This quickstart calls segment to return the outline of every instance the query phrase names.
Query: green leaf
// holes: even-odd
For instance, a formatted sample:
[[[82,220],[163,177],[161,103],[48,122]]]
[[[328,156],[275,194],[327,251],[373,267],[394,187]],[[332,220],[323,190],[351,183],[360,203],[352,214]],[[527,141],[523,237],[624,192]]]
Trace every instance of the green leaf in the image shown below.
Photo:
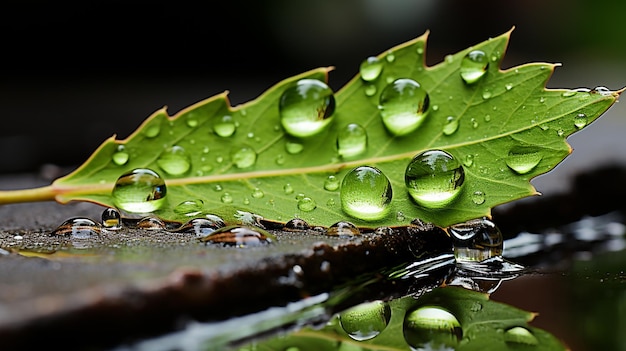
[[[538,328],[529,326],[528,322],[532,321],[534,314],[505,304],[489,300],[488,295],[456,287],[447,287],[436,289],[418,298],[408,296],[388,302],[390,313],[386,327],[380,321],[380,315],[362,313],[359,322],[364,329],[377,330],[379,334],[371,333],[369,340],[355,340],[349,333],[355,335],[355,324],[343,323],[346,311],[337,315],[324,327],[320,329],[304,328],[283,336],[276,337],[255,343],[249,347],[244,347],[239,350],[287,350],[291,347],[296,347],[300,351],[362,350],[393,351],[410,351],[409,340],[413,343],[420,339],[430,343],[433,350],[444,350],[452,349],[460,351],[477,350],[565,350],[566,348],[558,339],[546,331]],[[412,334],[407,325],[408,316],[418,309],[434,307],[448,313],[458,321],[459,329],[454,336],[447,329],[433,330],[419,334]],[[374,308],[381,306],[381,302],[375,301],[360,306]],[[444,340],[450,348],[437,344],[437,340]],[[344,325],[348,325],[348,330],[344,330]]]
[[[188,218],[182,210],[176,211],[176,206],[186,201],[196,203],[203,212],[220,215],[228,222],[235,222],[238,211],[252,212],[267,219],[285,222],[296,216],[316,225],[328,226],[344,219],[364,227],[407,224],[413,217],[444,226],[487,215],[494,206],[536,194],[529,180],[552,169],[572,151],[565,138],[588,125],[608,109],[621,93],[601,90],[579,91],[544,88],[556,65],[545,63],[527,64],[504,70],[500,66],[511,31],[444,58],[444,62],[428,68],[424,63],[427,34],[377,55],[383,67],[378,79],[366,81],[357,75],[335,94],[336,108],[328,126],[319,134],[301,138],[287,135],[281,125],[279,102],[284,91],[303,79],[326,81],[330,68],[320,68],[282,81],[254,100],[232,108],[224,93],[195,104],[170,117],[164,108],[156,112],[125,140],[108,139],[75,172],[56,180],[50,187],[13,192],[0,192],[0,203],[54,199],[62,203],[74,200],[89,201],[109,206],[117,206],[111,193],[117,178],[135,168],[150,168],[165,178],[167,193],[163,206],[155,213],[164,219],[182,221]],[[456,198],[443,206],[418,205],[408,193],[405,183],[405,172],[410,161],[419,153],[435,149],[444,150],[460,162],[464,171],[464,181]],[[377,168],[388,178],[393,190],[393,198],[385,213],[372,217],[351,211],[352,217],[341,208],[340,189],[326,190],[324,184],[330,175],[341,181],[353,168],[364,165]],[[393,135],[382,122],[379,95],[391,81],[407,77],[417,82],[428,94],[427,116],[419,127],[406,135]],[[339,156],[336,139],[351,122],[366,128],[368,146],[363,153],[350,157]],[[189,158],[189,169],[183,164],[181,174],[169,175],[157,161],[163,151],[174,146],[184,148]],[[464,56],[479,50],[488,66],[485,75],[468,85],[461,77]],[[226,115],[238,125],[232,137],[220,137],[213,129]],[[256,160],[248,167],[246,158],[239,159],[233,153],[242,148],[256,152]],[[372,193],[368,185],[356,194],[361,198],[380,199],[382,193]],[[125,154],[116,154],[122,147]]]

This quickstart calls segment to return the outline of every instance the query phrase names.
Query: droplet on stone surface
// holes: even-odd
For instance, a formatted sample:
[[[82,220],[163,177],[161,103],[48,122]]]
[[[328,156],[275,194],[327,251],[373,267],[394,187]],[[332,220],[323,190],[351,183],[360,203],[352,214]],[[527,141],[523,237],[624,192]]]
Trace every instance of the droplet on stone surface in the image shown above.
[[[341,186],[340,195],[341,205],[344,212],[349,215],[356,218],[368,221],[372,221],[382,219],[389,213],[392,196],[392,188],[389,179],[384,175],[382,171],[374,167],[366,166],[361,166],[352,170],[344,176]]]
[[[137,221],[136,228],[148,230],[164,230],[166,229],[166,225],[164,221],[159,218],[150,216],[146,216],[148,217],[141,218],[138,222]]]
[[[216,230],[225,226],[223,220],[214,220],[207,218],[193,218],[180,226],[176,231],[179,232],[185,232],[194,233],[198,237],[203,237],[208,235],[212,233]]]
[[[331,122],[335,107],[335,101],[333,92],[324,82],[314,79],[301,79],[294,85],[285,89],[280,99],[279,106],[279,110],[282,126],[289,135],[302,138],[311,136],[319,133]]]
[[[464,57],[461,62],[460,73],[461,77],[465,83],[469,84],[473,84],[480,80],[484,76],[487,71],[489,61],[486,55],[483,51],[479,50],[473,50]]]
[[[176,176],[185,174],[191,167],[191,158],[187,151],[183,147],[176,145],[165,149],[158,158],[156,162],[159,167],[167,174]]]
[[[351,123],[338,131],[337,139],[336,141],[338,154],[342,157],[347,158],[359,155],[365,152],[367,148],[367,132],[364,127],[355,123]]]
[[[121,215],[117,209],[113,208],[108,208],[103,211],[101,215],[102,225],[104,229],[111,230],[117,230],[122,228],[122,224]]]
[[[386,328],[389,323],[391,315],[391,310],[388,304],[383,301],[376,301],[366,302],[353,307],[339,314],[339,322],[342,328],[348,335],[352,339],[359,341],[369,340],[374,338],[382,332]]]
[[[205,236],[199,238],[200,242],[219,244],[227,246],[246,247],[251,247],[260,246],[272,243],[274,239],[273,235],[262,229],[257,227],[234,225],[224,227],[220,228]]]
[[[503,251],[503,246],[504,240],[501,232],[495,223],[485,218],[479,218],[462,223],[450,226],[447,230],[451,237],[453,242],[455,258],[459,262],[478,262],[483,261],[489,258],[501,256]]]
[[[165,182],[161,176],[153,170],[141,168],[130,171],[120,176],[116,182],[113,189],[112,194],[113,199],[117,207],[125,211],[135,213],[145,213],[152,212],[159,209],[165,204],[166,198],[166,187]]]
[[[408,165],[405,174],[405,183],[409,193],[416,203],[427,208],[441,208],[452,202],[458,195],[463,187],[464,179],[464,170],[460,163],[453,156],[442,150],[429,150],[415,156]]]
[[[428,113],[429,101],[429,96],[425,89],[423,89],[419,83],[411,79],[405,78],[398,79],[387,85],[381,93],[379,100],[379,108],[383,123],[387,129],[391,134],[399,136],[408,134],[414,131],[422,124]]]
[[[97,235],[101,233],[102,228],[100,224],[88,218],[82,217],[73,217],[66,220],[62,223],[54,230],[51,233],[51,235],[65,236],[69,236],[76,239],[87,239]]]
[[[283,229],[289,231],[302,231],[310,229],[310,227],[308,223],[304,220],[299,218],[294,218],[290,220],[285,224]]]
[[[336,236],[350,236],[361,235],[360,231],[353,223],[345,221],[341,221],[333,224],[327,228],[326,233],[327,235]]]

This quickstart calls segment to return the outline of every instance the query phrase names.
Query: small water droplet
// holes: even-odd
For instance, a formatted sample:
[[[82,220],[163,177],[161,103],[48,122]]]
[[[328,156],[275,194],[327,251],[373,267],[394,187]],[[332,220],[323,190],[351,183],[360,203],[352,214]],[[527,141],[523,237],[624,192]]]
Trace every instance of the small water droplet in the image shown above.
[[[199,122],[198,121],[196,114],[192,112],[188,114],[187,115],[185,121],[188,127],[193,128],[197,127]]]
[[[294,218],[285,223],[285,224],[283,228],[284,230],[291,231],[302,231],[310,229],[310,228],[309,224],[305,221],[299,218]]]
[[[364,92],[366,96],[370,97],[375,95],[377,91],[377,89],[376,85],[372,84],[366,84],[364,88]]]
[[[587,115],[583,113],[578,113],[574,118],[574,125],[579,129],[580,129],[586,126],[588,122],[588,120]]]
[[[305,212],[309,212],[314,210],[317,206],[316,202],[311,198],[305,196],[297,201],[297,205],[298,209]]]
[[[384,125],[392,134],[400,136],[408,134],[414,131],[421,125],[428,113],[429,101],[429,96],[425,89],[423,89],[419,83],[411,79],[397,79],[385,87],[380,96],[379,101],[379,108]]]
[[[337,236],[351,236],[360,235],[360,231],[353,223],[345,221],[341,221],[335,223],[329,227],[326,231],[326,235]]]
[[[220,198],[222,203],[229,204],[233,202],[233,198],[231,194],[227,192],[225,192]]]
[[[454,252],[457,262],[479,262],[492,257],[501,256],[503,251],[503,237],[501,232],[497,226],[491,221],[485,218],[481,218],[450,226],[446,229],[452,238],[454,247]]]
[[[376,80],[380,75],[382,71],[384,66],[382,61],[380,61],[377,57],[371,56],[373,57],[369,57],[362,62],[360,66],[360,75],[362,80],[369,82]]]
[[[423,45],[418,43],[417,45],[416,43],[416,51],[418,55],[422,55],[424,53],[424,49]]]
[[[367,166],[361,166],[352,170],[345,175],[341,185],[340,198],[342,209],[349,215],[356,218],[368,221],[379,220],[385,217],[391,208],[390,204],[392,199],[392,188],[389,180],[378,168]]]
[[[475,130],[479,125],[478,121],[474,118],[473,117],[470,119],[470,123]]]
[[[477,205],[480,205],[484,203],[485,201],[485,193],[481,191],[475,191],[472,195],[472,202]]]
[[[126,149],[127,148],[123,145],[118,145],[112,155],[112,160],[115,164],[119,166],[127,164],[130,158],[130,156]]]
[[[122,228],[122,224],[121,215],[117,209],[113,208],[107,208],[102,212],[101,217],[102,225],[104,229],[111,230],[118,230]]]
[[[120,176],[116,182],[113,189],[112,194],[113,199],[117,207],[129,212],[140,213],[152,212],[162,207],[166,200],[166,186],[164,181],[159,174],[149,169],[135,169]]]
[[[342,129],[338,131],[337,139],[336,142],[338,153],[341,157],[348,158],[361,154],[367,150],[367,131],[359,124],[352,123],[347,125]]]
[[[189,232],[194,233],[198,237],[204,237],[212,233],[216,230],[225,226],[224,221],[220,217],[213,215],[207,215],[207,217],[212,216],[209,218],[194,218],[188,221],[179,227],[175,232]]]
[[[213,125],[213,129],[214,133],[221,137],[229,137],[235,133],[237,126],[232,116],[228,115],[224,115],[217,120]]]
[[[295,191],[294,190],[290,183],[283,185],[283,190],[285,194],[291,194]]]
[[[562,129],[558,129],[557,131],[557,135],[560,137],[562,137],[565,133],[566,132]]]
[[[473,165],[475,156],[472,154],[467,154],[464,159],[464,160],[463,164],[467,167],[471,167]]]
[[[575,95],[576,93],[576,91],[574,90],[568,90],[564,91],[561,95],[564,97],[570,97]]]
[[[257,188],[253,189],[251,196],[256,199],[263,198],[265,194],[264,193],[260,188]]]
[[[474,84],[484,76],[487,70],[489,63],[485,53],[480,50],[473,50],[466,55],[461,62],[460,71],[461,78],[468,84]]]
[[[531,172],[539,163],[542,159],[542,156],[538,149],[533,147],[519,146],[511,149],[509,152],[505,162],[506,162],[507,166],[517,173],[520,174],[525,174]]]
[[[437,105],[433,105],[432,108],[433,111],[438,111],[439,110],[439,106]]]
[[[339,322],[344,331],[348,334],[349,337],[355,340],[360,341],[368,340],[372,339],[381,333],[388,326],[391,315],[391,310],[388,304],[382,301],[375,301],[362,303],[347,310],[339,314]]]
[[[482,98],[485,100],[490,99],[492,95],[491,91],[485,89],[482,93]]]
[[[285,156],[282,154],[278,154],[275,158],[275,163],[278,165],[283,165],[285,162]]]
[[[404,221],[406,218],[403,212],[402,211],[398,211],[396,214],[396,220],[402,222],[400,221]]]
[[[335,99],[332,91],[324,82],[313,79],[301,79],[294,85],[286,89],[281,96],[279,104],[279,111],[281,118],[281,123],[286,132],[290,135],[297,137],[308,137],[319,133],[331,122],[335,107]]]
[[[464,170],[460,163],[451,155],[441,150],[430,150],[419,154],[414,157],[407,167],[405,174],[405,183],[409,193],[414,200],[420,205],[430,208],[442,208],[454,200],[461,191],[464,181]]]
[[[187,200],[180,203],[173,208],[174,212],[178,214],[190,217],[198,215],[203,211],[204,202],[200,199],[194,199],[192,200]]]
[[[162,121],[161,119],[153,119],[143,130],[143,135],[148,138],[154,138],[158,136],[160,134]]]
[[[205,236],[199,238],[200,242],[220,244],[227,246],[246,247],[250,247],[259,246],[271,243],[276,239],[262,228],[236,225],[231,225],[220,228]]]
[[[219,192],[223,190],[223,189],[222,185],[218,184],[216,184],[213,186],[213,190],[216,192]]]
[[[395,56],[393,52],[392,51],[388,51],[386,57],[385,57],[387,62],[391,63],[395,61]]]
[[[50,235],[69,236],[76,239],[86,239],[97,235],[101,233],[101,225],[92,220],[88,218],[80,217],[73,217],[68,219],[61,224],[54,230],[53,230]]]
[[[335,206],[336,202],[335,203],[335,199],[331,198],[329,198],[326,203],[327,207],[331,207]]]
[[[406,341],[413,350],[432,350],[455,349],[462,337],[463,333],[460,323],[454,315],[445,309],[438,306],[422,306],[414,310],[408,312],[405,316],[403,324],[403,334]]]
[[[298,154],[302,152],[304,147],[302,147],[304,146],[300,143],[289,141],[287,141],[285,145],[285,147],[286,151],[290,154]]]
[[[504,334],[504,339],[506,343],[512,347],[525,345],[530,346],[534,346],[539,344],[537,338],[533,335],[531,331],[523,327],[518,326],[508,329]]]
[[[149,216],[141,219],[137,222],[136,227],[140,229],[149,230],[163,230],[166,228],[166,224],[161,219],[154,217]]]
[[[459,126],[459,120],[452,116],[448,116],[442,130],[443,134],[448,136],[453,134],[457,131]]]
[[[180,146],[175,145],[165,149],[158,158],[156,162],[159,167],[168,174],[173,175],[181,175],[186,173],[191,167],[191,157],[184,148]]]
[[[239,169],[252,167],[256,162],[257,154],[253,148],[247,145],[243,145],[234,148],[231,152],[231,159],[233,163]]]
[[[333,191],[338,190],[341,184],[339,180],[336,176],[332,175],[329,175],[326,179],[324,183],[324,189],[328,191]]]
[[[508,91],[513,90],[511,89],[515,86],[511,83],[507,83],[506,85],[505,83],[505,89]]]
[[[544,97],[540,97],[539,101],[540,103],[544,103],[545,102],[545,98]]]
[[[455,58],[451,55],[446,55],[444,59],[446,63],[453,63],[454,59]]]
[[[485,115],[484,118],[485,122],[490,122],[491,120],[491,116],[489,115]]]

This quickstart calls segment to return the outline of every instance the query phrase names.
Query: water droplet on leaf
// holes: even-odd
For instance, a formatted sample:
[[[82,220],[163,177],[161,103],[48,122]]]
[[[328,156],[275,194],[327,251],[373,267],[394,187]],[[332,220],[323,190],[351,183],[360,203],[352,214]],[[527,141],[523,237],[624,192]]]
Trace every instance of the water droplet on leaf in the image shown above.
[[[391,315],[391,310],[388,304],[382,301],[373,301],[360,304],[349,309],[339,314],[339,322],[344,331],[354,340],[361,341],[372,339],[381,333],[388,325]]]
[[[309,212],[314,210],[317,206],[316,202],[312,199],[312,198],[304,196],[306,197],[301,198],[297,201],[297,205],[298,209],[305,212]]]
[[[542,159],[542,156],[538,149],[531,147],[521,147],[515,147],[511,149],[505,161],[508,167],[514,171],[519,174],[525,174],[531,172],[539,163]]]
[[[166,200],[166,186],[164,181],[159,174],[149,169],[135,169],[119,177],[115,184],[112,194],[113,199],[117,207],[128,212],[139,213],[143,213],[152,212],[162,207]]]
[[[443,134],[448,136],[453,134],[457,131],[459,126],[459,120],[452,116],[448,116],[442,130]]]
[[[298,154],[303,151],[303,147],[304,148],[302,144],[295,142],[287,141],[285,145],[285,147],[286,151],[290,154]]]
[[[264,193],[260,188],[254,188],[252,192],[252,197],[256,199],[263,198],[265,194]]]
[[[482,78],[485,74],[487,70],[489,62],[487,56],[483,51],[479,50],[475,50],[470,52],[465,56],[461,62],[460,71],[461,78],[468,84],[472,84],[475,83]]]
[[[112,156],[112,160],[115,164],[119,166],[124,165],[129,161],[130,157],[129,153],[126,151],[126,147],[123,145],[118,145],[115,151]]]
[[[453,242],[455,258],[459,262],[479,262],[492,257],[501,256],[503,251],[503,237],[498,227],[491,221],[485,218],[479,218],[451,226],[447,228]]]
[[[280,99],[279,108],[282,126],[288,134],[297,137],[308,137],[319,133],[330,123],[335,107],[335,99],[332,91],[326,84],[321,81],[313,79],[301,79],[293,86],[286,88]]]
[[[293,186],[292,188],[291,184],[286,184],[283,186],[283,190],[285,194],[292,194],[294,191]]]
[[[180,146],[175,145],[164,150],[159,157],[156,162],[159,167],[168,174],[173,175],[181,175],[187,172],[191,167],[191,160],[190,156],[184,148]]]
[[[173,209],[175,213],[186,216],[190,217],[195,216],[201,213],[203,209],[204,203],[201,199],[196,199],[192,200],[187,200],[180,203]]]
[[[242,145],[233,149],[231,152],[231,157],[232,161],[236,167],[241,169],[246,168],[252,167],[256,162],[257,157],[257,153],[251,147],[246,145]]]
[[[360,66],[360,75],[362,80],[369,82],[376,80],[380,75],[383,69],[383,62],[376,57],[372,56],[373,57],[369,57],[362,62]]]
[[[431,350],[455,349],[462,337],[463,333],[460,323],[456,317],[448,311],[438,306],[423,306],[406,313],[403,324],[403,334],[406,341],[413,350],[420,350],[433,349]]]
[[[353,123],[347,125],[342,129],[338,131],[337,140],[337,149],[340,156],[347,158],[361,154],[367,150],[367,132],[361,125]]]
[[[484,203],[485,201],[485,196],[484,192],[480,191],[475,191],[472,195],[472,202],[477,205],[480,205]]]
[[[152,120],[143,130],[143,135],[147,137],[148,138],[153,138],[157,137],[160,133],[161,127],[161,119],[155,119],[157,120]]]
[[[366,96],[370,97],[375,95],[377,91],[377,87],[373,84],[367,84],[364,89],[364,92]]]
[[[588,122],[588,120],[587,115],[583,113],[578,113],[574,118],[574,125],[579,129],[580,129],[586,126]]]
[[[454,200],[461,191],[464,181],[464,170],[460,163],[451,155],[441,150],[429,150],[415,156],[407,167],[405,174],[405,183],[409,193],[414,200],[420,205],[430,208],[440,208],[445,206]]]
[[[354,169],[345,175],[341,185],[340,198],[343,211],[353,217],[368,221],[383,219],[389,213],[392,196],[392,188],[389,179],[378,169],[374,167],[365,166],[361,166]]]
[[[383,123],[388,130],[393,134],[398,136],[409,134],[418,128],[424,120],[428,112],[429,100],[428,93],[423,89],[419,83],[411,79],[397,79],[385,87],[380,96],[379,103],[379,107]]]
[[[324,189],[328,191],[333,191],[338,190],[341,184],[339,180],[336,176],[332,175],[331,175],[326,178],[326,179],[324,183]]]
[[[538,341],[536,337],[527,329],[523,327],[514,327],[507,330],[504,334],[504,339],[507,344],[511,346],[519,346],[526,345],[531,346],[538,345]]]
[[[233,116],[228,115],[224,115],[216,121],[213,125],[213,130],[218,136],[223,137],[228,137],[232,136],[235,132],[237,127],[235,122],[232,117]]]

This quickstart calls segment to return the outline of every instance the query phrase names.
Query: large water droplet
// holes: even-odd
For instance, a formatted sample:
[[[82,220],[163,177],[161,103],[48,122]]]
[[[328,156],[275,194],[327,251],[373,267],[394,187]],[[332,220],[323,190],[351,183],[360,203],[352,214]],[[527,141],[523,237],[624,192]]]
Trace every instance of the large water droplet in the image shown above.
[[[518,146],[511,149],[505,161],[508,167],[514,171],[519,174],[525,174],[531,172],[539,163],[542,159],[542,156],[538,149],[531,147],[522,146]]]
[[[232,136],[235,132],[237,127],[235,122],[233,118],[229,115],[224,115],[216,121],[213,125],[213,130],[218,136],[223,137],[228,137]]]
[[[526,345],[531,346],[538,345],[538,341],[536,337],[527,329],[523,327],[514,327],[507,330],[504,334],[504,339],[507,344],[513,347],[518,346]]]
[[[503,237],[498,227],[491,221],[485,218],[479,218],[451,226],[446,229],[452,238],[455,256],[457,262],[479,262],[492,257],[501,256],[503,251]]]
[[[462,337],[463,333],[460,323],[456,317],[448,311],[438,306],[423,306],[407,313],[405,316],[403,324],[403,334],[406,341],[413,350],[431,350],[455,349]]]
[[[347,158],[361,154],[367,150],[367,132],[361,125],[352,123],[347,125],[342,129],[338,131],[337,140],[337,149],[340,156]]]
[[[337,236],[350,236],[361,235],[360,231],[353,223],[345,221],[341,221],[335,223],[326,229],[326,235]]]
[[[256,163],[257,155],[256,151],[251,147],[246,145],[242,145],[233,149],[231,152],[231,157],[232,161],[237,168],[247,168],[251,167]]]
[[[102,225],[105,229],[110,230],[117,230],[122,228],[121,214],[117,209],[113,208],[108,208],[103,211],[101,215]]]
[[[120,166],[125,164],[129,161],[130,157],[129,153],[127,151],[125,146],[123,145],[118,145],[115,151],[112,155],[112,160],[115,164]]]
[[[339,314],[339,322],[344,331],[354,340],[361,341],[372,339],[381,333],[388,325],[391,315],[391,310],[388,304],[382,301],[371,301],[355,306]]]
[[[414,200],[420,205],[431,208],[440,208],[445,206],[451,202],[457,197],[461,190],[464,182],[464,170],[460,163],[452,155],[440,150],[429,150],[415,156],[407,167],[405,174],[405,183],[409,193]]]
[[[385,87],[380,96],[379,105],[382,120],[385,126],[392,134],[400,136],[408,134],[417,129],[423,122],[428,112],[429,100],[428,93],[423,89],[419,83],[411,79],[397,79]]]
[[[101,225],[92,220],[88,218],[80,217],[73,217],[68,219],[51,232],[51,235],[68,236],[77,239],[86,239],[94,236],[100,234],[101,230]]]
[[[174,212],[180,215],[191,217],[198,215],[203,211],[204,202],[200,199],[194,199],[192,200],[187,200],[180,203],[174,207]]]
[[[297,205],[298,209],[305,212],[309,212],[314,210],[317,206],[316,201],[311,198],[306,196],[299,199],[298,198]]]
[[[173,175],[181,175],[187,172],[191,167],[191,157],[184,148],[180,146],[175,145],[164,150],[159,157],[156,162],[159,166],[164,171],[168,174]]]
[[[580,129],[586,126],[588,122],[588,120],[587,115],[583,113],[578,113],[574,118],[574,124],[576,127],[576,128]]]
[[[288,134],[297,137],[308,137],[319,133],[330,123],[335,107],[335,99],[332,91],[324,82],[313,79],[301,79],[295,85],[285,89],[280,99],[279,108],[282,126]]]
[[[383,62],[376,57],[372,56],[363,61],[360,66],[360,75],[362,80],[369,82],[376,80],[380,75],[383,69]]]
[[[143,213],[152,212],[162,207],[166,200],[166,186],[164,181],[159,174],[149,169],[135,169],[119,177],[115,184],[112,194],[113,199],[117,207],[128,212],[139,213]]]
[[[273,236],[261,228],[236,225],[231,225],[216,230],[209,234],[209,235],[198,238],[202,242],[214,243],[228,246],[247,247],[259,246],[271,243],[274,239]]]
[[[341,205],[344,212],[353,217],[368,221],[378,220],[383,218],[389,213],[392,196],[392,188],[389,180],[378,168],[367,166],[361,166],[352,170],[346,174],[341,184],[340,197]]]
[[[442,131],[444,135],[451,135],[455,133],[458,129],[459,125],[459,123],[458,119],[452,116],[448,116],[444,125]]]
[[[488,67],[489,61],[486,55],[483,51],[479,50],[475,50],[470,52],[465,56],[461,62],[460,71],[461,78],[468,84],[472,84],[476,82],[485,75]]]

